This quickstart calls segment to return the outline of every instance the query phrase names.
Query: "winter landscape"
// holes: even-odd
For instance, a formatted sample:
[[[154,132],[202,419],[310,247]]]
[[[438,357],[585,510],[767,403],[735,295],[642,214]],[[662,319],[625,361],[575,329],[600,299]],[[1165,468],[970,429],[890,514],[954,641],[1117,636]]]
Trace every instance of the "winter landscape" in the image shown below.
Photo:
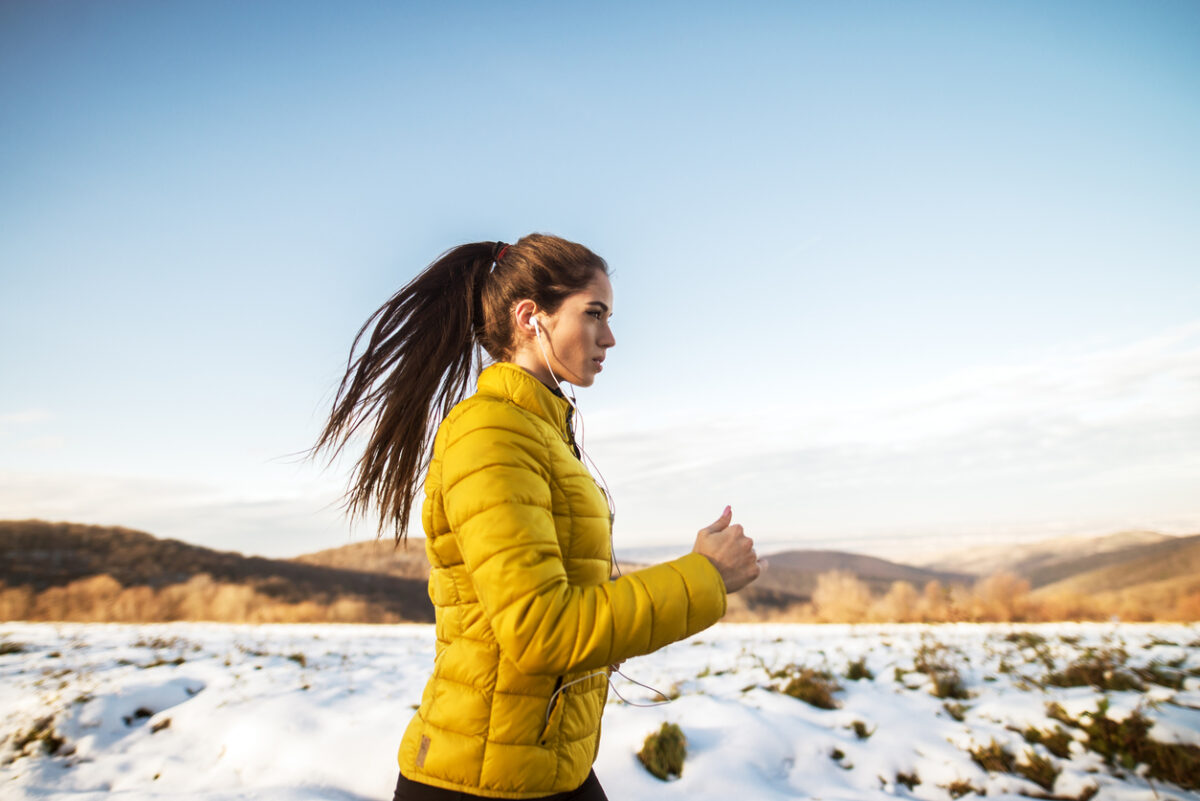
[[[611,799],[881,799],[1036,798],[1087,801],[1196,801],[1200,794],[1200,625],[1062,624],[1035,625],[869,625],[725,624],[621,667],[626,675],[671,697],[670,703],[634,707],[611,693],[596,770]],[[433,628],[426,625],[242,625],[187,623],[152,625],[0,623],[1,798],[80,801],[111,795],[132,799],[389,799],[396,774],[394,751],[433,661]],[[651,775],[636,754],[664,722],[678,724],[688,742],[681,776],[664,781]],[[652,703],[656,693],[615,675],[612,687],[634,705]]]

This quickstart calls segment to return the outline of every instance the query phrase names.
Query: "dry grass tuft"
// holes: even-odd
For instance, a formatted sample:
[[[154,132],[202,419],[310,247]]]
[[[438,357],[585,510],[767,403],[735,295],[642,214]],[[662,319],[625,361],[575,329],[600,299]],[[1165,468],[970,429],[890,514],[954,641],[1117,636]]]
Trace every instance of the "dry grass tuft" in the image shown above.
[[[662,780],[681,777],[687,748],[687,741],[678,725],[664,722],[659,731],[648,735],[641,750],[637,754],[638,758],[651,774]]]
[[[839,705],[832,695],[842,689],[828,672],[816,670],[811,668],[790,666],[790,678],[784,686],[774,688],[778,691],[803,701],[815,707],[823,709],[837,709]]]
[[[993,739],[987,746],[980,746],[970,750],[971,757],[984,771],[993,772],[1012,773],[1015,766],[1015,759],[1011,753]]]

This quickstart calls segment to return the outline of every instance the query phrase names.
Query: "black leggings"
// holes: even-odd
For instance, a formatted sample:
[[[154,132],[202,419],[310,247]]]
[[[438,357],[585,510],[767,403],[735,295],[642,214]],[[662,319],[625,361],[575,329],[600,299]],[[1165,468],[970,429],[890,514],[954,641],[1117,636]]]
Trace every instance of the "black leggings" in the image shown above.
[[[458,791],[449,790],[428,785],[411,780],[400,774],[396,788],[393,801],[469,801],[473,799],[482,799],[486,797]],[[585,781],[576,789],[552,795],[539,797],[529,801],[609,801],[595,774],[592,770]]]

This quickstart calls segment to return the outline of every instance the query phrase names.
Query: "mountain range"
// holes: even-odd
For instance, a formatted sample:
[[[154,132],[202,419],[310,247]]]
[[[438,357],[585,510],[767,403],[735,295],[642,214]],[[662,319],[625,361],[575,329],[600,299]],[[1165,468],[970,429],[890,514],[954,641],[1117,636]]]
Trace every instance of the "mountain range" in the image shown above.
[[[429,569],[422,539],[415,538],[400,546],[382,540],[358,542],[289,559],[270,559],[214,550],[125,528],[27,520],[0,522],[0,583],[9,588],[28,587],[35,593],[105,573],[122,586],[161,588],[204,574],[216,582],[245,586],[285,603],[332,603],[334,599],[356,599],[389,611],[392,619],[426,622],[433,619],[425,584]],[[834,571],[855,576],[877,597],[898,581],[907,582],[919,590],[928,583],[968,586],[985,574],[1004,571],[1028,582],[1035,596],[1121,594],[1144,599],[1147,604],[1168,603],[1200,591],[1200,535],[1174,537],[1152,532],[1127,532],[1122,534],[999,547],[986,547],[945,554],[923,565],[909,565],[860,554],[825,550],[796,550],[771,554],[769,568],[756,583],[730,598],[730,620],[777,619],[811,600],[820,575]],[[623,573],[638,569],[638,565],[622,564]]]

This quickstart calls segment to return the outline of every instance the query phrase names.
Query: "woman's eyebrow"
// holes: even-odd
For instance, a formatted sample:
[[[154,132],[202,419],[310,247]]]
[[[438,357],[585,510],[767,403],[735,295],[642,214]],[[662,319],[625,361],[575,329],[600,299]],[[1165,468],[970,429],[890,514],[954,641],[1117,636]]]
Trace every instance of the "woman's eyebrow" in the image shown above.
[[[586,305],[591,306],[599,306],[606,314],[609,310],[609,306],[603,302],[598,300],[593,300]]]

